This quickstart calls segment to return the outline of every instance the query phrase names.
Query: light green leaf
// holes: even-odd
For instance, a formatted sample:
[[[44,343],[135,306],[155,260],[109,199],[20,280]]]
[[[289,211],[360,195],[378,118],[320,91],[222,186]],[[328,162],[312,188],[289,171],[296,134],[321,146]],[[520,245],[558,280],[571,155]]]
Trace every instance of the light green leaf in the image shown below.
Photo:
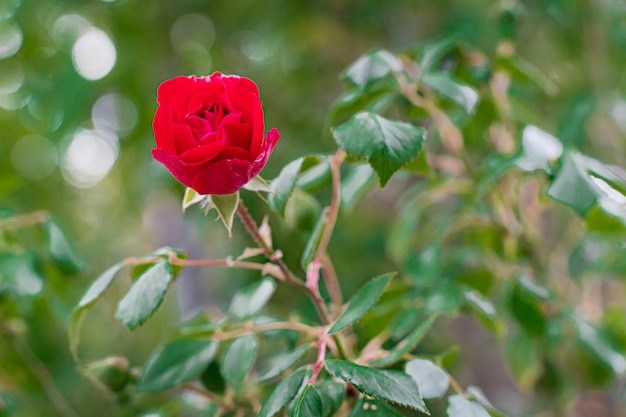
[[[347,308],[335,322],[327,333],[335,333],[353,324],[366,314],[373,306],[381,296],[389,282],[396,273],[392,272],[374,278],[361,287],[351,299]]]
[[[172,273],[170,264],[166,259],[156,263],[144,272],[132,285],[128,291],[123,297],[118,304],[116,312],[116,317],[128,327],[132,331],[145,322],[156,310],[162,302],[172,280]]]
[[[39,294],[43,288],[45,279],[37,264],[37,261],[33,253],[28,252],[18,254],[3,254],[0,258],[0,294],[5,291],[15,294],[16,296],[23,297],[35,296]]]
[[[265,278],[236,292],[231,302],[229,313],[241,319],[251,316],[262,308],[272,296],[276,287],[274,280],[270,278]]]
[[[437,312],[425,320],[417,327],[401,342],[392,348],[386,357],[370,362],[372,366],[382,367],[391,365],[401,360],[403,356],[413,350],[419,343],[430,329],[438,316]]]
[[[384,401],[362,396],[357,400],[352,409],[348,417],[402,417],[404,416]]]
[[[84,266],[84,264],[77,254],[72,244],[59,224],[54,220],[50,219],[42,224],[45,233],[48,252],[59,269],[67,274],[73,274],[81,270]]]
[[[341,202],[340,207],[345,210],[349,211],[353,209],[356,204],[373,186],[375,177],[375,173],[369,164],[350,164],[347,168],[341,179]]]
[[[467,289],[462,291],[467,305],[477,318],[487,327],[498,334],[502,334],[505,330],[505,324],[503,323],[491,301],[482,296],[479,292],[471,289]]]
[[[427,42],[423,45],[420,56],[419,65],[422,72],[429,72],[439,61],[446,54],[455,46],[459,37],[458,33],[451,33],[453,34],[448,34],[443,37]]]
[[[257,417],[272,417],[279,413],[297,394],[307,376],[307,372],[306,368],[300,368],[285,378],[279,383],[271,394],[264,403]]]
[[[330,359],[325,361],[325,368],[332,375],[345,381],[349,382],[362,392],[373,397],[386,400],[399,405],[415,409],[424,413],[429,414],[422,398],[419,392],[419,388],[410,376],[400,371],[386,370],[382,370],[359,365],[347,361]]]
[[[447,392],[449,385],[450,378],[446,371],[429,360],[419,359],[413,359],[405,364],[405,373],[412,377],[418,386],[421,394],[426,399],[430,399],[439,398]]]
[[[167,389],[198,378],[213,359],[217,350],[217,343],[212,341],[206,341],[191,339],[182,339],[162,346],[155,350],[146,361],[142,374],[137,384],[137,390],[141,392],[152,392]]]
[[[383,49],[379,49],[367,53],[358,58],[355,62],[342,73],[342,77],[350,81],[362,90],[366,88],[371,82],[384,77],[393,72],[398,72],[402,70],[402,63],[395,55],[388,51]]]
[[[222,221],[228,232],[229,237],[232,237],[232,227],[235,215],[240,199],[238,190],[237,192],[231,194],[221,195],[213,194],[209,196],[214,208],[218,211],[219,217]]]
[[[463,84],[455,80],[446,73],[432,72],[430,73],[425,73],[421,78],[422,83],[437,93],[449,99],[463,108],[467,114],[472,114],[479,100],[479,93],[473,88]]]
[[[620,376],[626,374],[626,358],[624,353],[612,346],[609,342],[599,330],[587,322],[576,316],[571,317],[578,332],[579,338],[582,343],[594,356],[612,369],[615,374]]]
[[[454,395],[449,398],[447,409],[448,417],[490,417],[488,412],[484,408],[484,407],[475,401],[471,401],[460,395]]]
[[[256,176],[243,186],[244,189],[251,191],[260,192],[264,192],[273,193],[274,191],[268,182],[259,176]]]
[[[189,207],[193,205],[202,202],[210,197],[207,195],[203,195],[199,194],[191,188],[187,187],[185,190],[182,203],[182,207],[183,213]]]
[[[307,384],[296,400],[291,415],[293,417],[322,417],[323,408],[322,401],[318,392],[311,384]]]
[[[575,153],[567,152],[563,154],[561,168],[552,182],[547,191],[548,195],[557,201],[570,206],[583,217],[588,212],[595,203],[597,198],[597,194],[588,176],[580,166],[580,160]]]
[[[299,360],[301,359],[311,346],[310,344],[305,344],[292,351],[278,353],[278,354],[270,359],[269,363],[265,365],[258,377],[258,381],[262,381],[273,378],[279,375]]]
[[[238,391],[242,388],[242,384],[247,374],[256,360],[258,345],[256,338],[252,335],[245,335],[234,340],[226,349],[221,365],[221,371],[224,378],[230,385]]]
[[[366,158],[378,175],[381,187],[384,187],[392,175],[404,165],[411,161],[419,154],[426,135],[424,129],[405,122],[389,120],[375,113],[361,112],[354,116],[348,121],[333,129],[333,136],[338,145],[352,157]]]

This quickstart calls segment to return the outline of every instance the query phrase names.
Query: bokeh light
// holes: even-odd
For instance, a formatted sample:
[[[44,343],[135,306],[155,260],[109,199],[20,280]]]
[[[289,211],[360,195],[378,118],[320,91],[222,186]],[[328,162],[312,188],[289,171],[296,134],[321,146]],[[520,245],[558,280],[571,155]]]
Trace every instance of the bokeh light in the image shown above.
[[[138,115],[136,105],[127,97],[117,93],[110,93],[102,96],[95,102],[92,108],[92,122],[96,130],[117,132],[121,134],[125,134],[132,130],[136,125]]]
[[[91,28],[79,37],[72,49],[72,57],[75,69],[82,77],[88,80],[98,80],[106,76],[114,67],[116,60],[116,50],[114,44],[106,33],[96,28]]]
[[[58,161],[58,154],[56,146],[50,140],[45,137],[37,135],[30,135],[21,138],[15,144],[12,149],[11,156],[11,161],[15,170],[21,177],[31,180],[41,180],[49,176],[56,168]]]
[[[183,56],[201,51],[208,52],[214,43],[215,37],[215,29],[212,21],[207,16],[196,14],[187,14],[178,18],[172,26],[170,33],[170,39],[173,47],[176,52]]]
[[[100,182],[110,171],[114,164],[118,156],[119,148],[116,135],[95,130],[79,129],[73,137],[63,156],[62,165],[64,178],[72,185],[79,188],[89,188],[94,186]]]
[[[18,52],[22,45],[23,39],[23,35],[20,27],[15,24],[8,21],[0,21],[0,59],[6,59]]]

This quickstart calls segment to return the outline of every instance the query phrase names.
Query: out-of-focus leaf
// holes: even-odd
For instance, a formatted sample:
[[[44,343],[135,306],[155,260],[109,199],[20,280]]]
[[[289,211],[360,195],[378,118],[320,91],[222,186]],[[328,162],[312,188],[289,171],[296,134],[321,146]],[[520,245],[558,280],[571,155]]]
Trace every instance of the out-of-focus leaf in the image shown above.
[[[402,406],[412,408],[425,413],[429,413],[419,392],[419,388],[410,376],[400,371],[384,370],[358,365],[348,361],[330,359],[325,361],[324,365],[327,371],[332,375],[345,381],[349,382],[362,392],[373,397],[386,400]]]
[[[132,331],[142,324],[153,314],[163,301],[172,279],[171,264],[166,260],[162,260],[152,266],[137,279],[120,301],[117,307],[116,313],[116,317]]]
[[[350,164],[347,168],[341,179],[341,208],[350,211],[356,204],[373,186],[375,177],[375,173],[370,165],[366,164]]]
[[[38,295],[44,287],[45,278],[42,274],[42,272],[37,264],[37,260],[34,254],[29,252],[25,252],[20,254],[4,254],[0,256],[0,295],[4,292],[8,292],[20,297],[30,297]]]
[[[269,300],[275,291],[276,285],[273,279],[269,278],[265,278],[236,292],[230,304],[230,314],[242,319],[250,316],[259,311]]]
[[[440,245],[435,244],[427,247],[422,251],[411,256],[405,264],[405,272],[408,277],[417,284],[427,286],[434,284],[439,277],[441,270],[442,255],[443,251]]]
[[[537,347],[537,343],[532,337],[520,332],[508,338],[505,348],[505,355],[507,360],[508,368],[515,378],[520,387],[525,388],[532,388],[541,375],[542,369],[539,350]]]
[[[264,403],[257,417],[272,417],[279,413],[297,394],[307,376],[307,372],[306,368],[300,368],[293,373],[282,380],[276,387]]]
[[[234,193],[223,195],[217,195],[215,194],[210,196],[211,202],[214,208],[218,211],[219,217],[222,221],[228,232],[229,237],[232,237],[232,227],[236,211],[240,200],[239,193],[238,191]]]
[[[463,84],[455,80],[445,73],[431,72],[429,73],[425,73],[421,78],[422,83],[437,93],[449,99],[463,108],[467,114],[472,114],[479,100],[479,93],[473,88]]]
[[[489,414],[482,405],[475,401],[471,401],[460,395],[454,395],[449,397],[447,409],[448,417],[490,417]]]
[[[379,49],[367,53],[358,58],[355,62],[342,73],[342,77],[350,81],[362,90],[366,88],[368,84],[375,80],[382,78],[393,72],[397,72],[402,69],[402,65],[400,61],[395,55],[388,51],[383,49]]]
[[[143,372],[137,384],[137,390],[143,392],[150,392],[164,390],[198,378],[215,356],[217,349],[217,343],[212,341],[205,341],[193,339],[182,339],[162,346],[156,349],[147,360],[144,366]]]
[[[246,335],[233,340],[225,351],[221,366],[222,375],[229,384],[238,391],[242,389],[242,384],[247,374],[256,360],[258,345],[256,338],[252,335]]]
[[[599,330],[577,316],[571,316],[576,328],[580,340],[585,347],[598,359],[613,370],[616,375],[624,375],[626,372],[626,358],[623,352],[614,347]]]
[[[396,171],[416,157],[422,148],[426,133],[424,129],[405,122],[390,120],[372,112],[361,112],[354,116],[348,121],[333,129],[333,136],[338,145],[350,155],[355,157],[366,158],[376,172],[379,178],[380,186],[384,187],[390,178]]]
[[[373,366],[382,367],[391,365],[401,360],[405,354],[413,350],[419,343],[430,329],[439,314],[435,313],[425,320],[410,333],[403,341],[399,343],[390,350],[387,356],[380,359],[375,360],[370,363]]]
[[[557,138],[542,130],[535,126],[530,125],[525,128],[522,134],[522,139],[523,153],[516,161],[516,165],[521,169],[525,171],[543,170],[548,173],[552,172],[548,163],[554,161],[562,155],[563,151],[563,146]]]
[[[541,301],[530,298],[522,291],[518,288],[515,288],[512,292],[509,304],[510,310],[513,316],[521,326],[528,334],[536,337],[540,337],[544,334],[546,326],[546,318],[541,308]]]
[[[412,377],[418,386],[422,397],[426,399],[430,399],[439,398],[445,394],[448,390],[450,377],[443,369],[432,362],[428,360],[420,359],[413,359],[405,364],[405,373]]]
[[[54,219],[50,219],[42,224],[46,237],[47,249],[54,263],[58,266],[60,270],[67,274],[73,274],[78,272],[84,267],[84,263],[77,254],[72,244],[59,224]]]
[[[292,351],[282,352],[279,353],[270,359],[269,363],[264,366],[262,371],[259,373],[258,380],[261,381],[273,378],[279,375],[303,357],[312,345],[306,344]]]
[[[296,400],[291,415],[293,417],[322,417],[323,411],[323,405],[320,396],[315,387],[308,383]]]
[[[302,254],[301,261],[301,265],[304,270],[307,270],[308,266],[314,259],[318,249],[320,247],[322,238],[328,224],[328,212],[325,210],[323,210],[308,240],[304,250]]]
[[[588,94],[577,98],[572,101],[564,116],[559,124],[558,133],[558,137],[566,144],[570,145],[579,143],[585,138],[586,134],[585,125],[592,114],[596,105],[594,97],[590,94]]]
[[[459,33],[450,33],[452,34],[447,34],[442,37],[436,39],[425,43],[421,49],[421,52],[419,58],[419,66],[422,72],[428,72],[432,70],[442,57],[454,47],[459,37]]]
[[[493,304],[479,293],[477,291],[466,289],[463,293],[466,302],[470,309],[479,319],[482,323],[497,334],[502,334],[505,330],[505,324],[499,316]]]
[[[308,156],[299,158],[291,162],[284,167],[276,178],[271,182],[270,186],[275,192],[268,197],[268,202],[271,207],[282,216],[284,216],[286,204],[296,185],[299,173],[303,172],[320,163],[322,159],[318,156]]]
[[[346,309],[330,328],[328,333],[335,333],[349,326],[357,321],[370,310],[382,294],[395,273],[388,273],[374,278],[360,288],[357,292],[351,299],[349,304]]]
[[[552,294],[550,290],[539,283],[533,280],[528,276],[524,274],[521,274],[516,277],[515,283],[520,292],[525,295],[529,297],[534,298],[538,300],[548,300],[552,298]]]

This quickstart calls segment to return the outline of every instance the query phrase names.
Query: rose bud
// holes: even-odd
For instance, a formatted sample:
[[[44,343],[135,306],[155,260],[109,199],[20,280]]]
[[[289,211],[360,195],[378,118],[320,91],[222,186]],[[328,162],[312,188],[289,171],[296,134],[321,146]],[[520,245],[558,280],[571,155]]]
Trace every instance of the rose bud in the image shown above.
[[[263,168],[280,137],[278,130],[274,128],[264,135],[264,115],[257,85],[247,78],[216,72],[207,77],[179,76],[164,82],[158,88],[158,106],[153,123],[156,146],[152,151],[153,157],[164,165],[178,181],[202,195],[234,193],[256,176]]]

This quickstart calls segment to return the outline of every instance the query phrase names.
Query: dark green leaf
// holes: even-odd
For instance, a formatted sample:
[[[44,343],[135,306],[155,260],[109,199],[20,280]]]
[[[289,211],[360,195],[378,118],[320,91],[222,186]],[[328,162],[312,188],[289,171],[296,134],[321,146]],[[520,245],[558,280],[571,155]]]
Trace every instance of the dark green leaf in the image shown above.
[[[427,247],[422,252],[415,254],[408,259],[405,266],[405,272],[415,283],[426,286],[434,284],[439,277],[441,269],[443,251],[441,245],[436,244]]]
[[[348,121],[333,129],[333,136],[338,145],[350,155],[356,157],[367,158],[379,177],[380,184],[383,188],[390,178],[396,171],[416,157],[420,152],[425,136],[425,130],[421,128],[405,122],[389,120],[377,114],[368,112],[361,112],[354,116]]]
[[[346,168],[346,172],[342,175],[341,182],[341,202],[340,207],[345,210],[351,210],[365,193],[371,189],[374,183],[375,173],[369,164],[351,164]]]
[[[40,293],[43,288],[45,279],[38,265],[34,254],[28,252],[18,254],[3,254],[0,258],[0,294],[6,291],[20,297],[25,297],[34,296]]]
[[[432,72],[424,74],[421,78],[422,83],[437,93],[449,99],[463,108],[467,114],[472,114],[479,100],[478,92],[473,88],[463,84],[455,80],[445,73]]]
[[[581,166],[581,160],[576,153],[569,152],[565,152],[562,158],[562,166],[547,191],[548,195],[555,200],[571,207],[582,216],[585,216],[597,200],[597,193],[588,175]]]
[[[583,140],[586,136],[586,132],[585,125],[592,114],[596,105],[595,100],[592,94],[586,94],[572,101],[564,116],[559,123],[558,136],[565,144],[577,144]]]
[[[401,371],[382,370],[359,365],[347,361],[330,359],[325,361],[325,367],[328,372],[334,376],[351,383],[360,391],[373,397],[386,400],[402,406],[412,408],[428,414],[425,404],[419,392],[419,389],[411,377]]]
[[[47,248],[53,260],[60,270],[67,274],[73,274],[81,270],[84,265],[83,261],[79,258],[73,246],[63,230],[55,220],[49,220],[42,224],[46,236],[47,244]]]
[[[367,396],[361,396],[356,402],[353,407],[349,417],[404,417],[391,406],[384,401],[366,397]]]
[[[525,274],[521,274],[516,277],[515,284],[517,289],[524,295],[537,300],[548,300],[552,298],[552,294],[550,290],[537,282],[533,280]]]
[[[224,354],[221,366],[221,370],[225,380],[233,387],[237,390],[241,390],[244,379],[254,363],[257,355],[258,346],[256,338],[252,335],[247,335],[235,339],[227,348]]]
[[[238,191],[232,194],[220,195],[214,194],[209,196],[213,207],[217,210],[219,217],[222,221],[228,232],[229,237],[232,237],[232,227],[236,211],[240,200],[239,193]]]
[[[236,292],[230,304],[230,314],[242,319],[250,316],[259,311],[264,306],[274,293],[276,286],[274,280],[270,278],[266,278]]]
[[[217,343],[210,341],[206,341],[191,339],[183,339],[166,344],[156,349],[147,360],[144,366],[143,372],[137,384],[137,391],[152,392],[167,389],[198,378],[214,357],[217,350]]]
[[[405,339],[391,349],[386,357],[372,361],[370,365],[381,367],[391,365],[401,360],[403,356],[413,350],[423,338],[430,329],[438,315],[439,314],[434,314],[424,321],[409,334],[406,339]]]
[[[296,400],[291,415],[293,417],[321,417],[323,412],[323,405],[319,394],[315,388],[311,384],[307,384]]]
[[[412,377],[418,386],[421,394],[423,398],[428,399],[440,398],[442,396],[448,391],[450,376],[440,367],[428,360],[420,359],[414,359],[406,363],[405,368],[405,373]]]
[[[498,334],[502,334],[505,330],[505,325],[499,316],[492,302],[484,297],[477,291],[469,289],[466,289],[463,293],[466,303],[475,316],[487,327]]]
[[[268,196],[268,202],[271,207],[282,216],[284,215],[287,202],[295,187],[300,173],[306,171],[312,167],[320,163],[323,159],[318,156],[309,156],[299,158],[291,162],[284,167],[276,178],[271,182],[270,186],[275,192]]]
[[[522,332],[518,332],[508,338],[505,348],[505,355],[507,362],[508,368],[518,383],[522,387],[532,387],[541,375],[542,371],[541,356],[537,341],[530,336]]]
[[[471,401],[460,395],[454,395],[449,398],[448,405],[447,409],[448,417],[490,417],[488,412],[484,408],[482,405],[474,401]]]
[[[374,278],[360,288],[350,301],[346,309],[329,330],[328,333],[335,333],[351,325],[357,321],[370,310],[383,293],[386,287],[396,272],[385,274]]]
[[[371,82],[384,77],[393,72],[397,72],[402,69],[402,65],[399,59],[389,51],[381,49],[369,52],[363,55],[342,73],[343,78],[349,80],[362,90],[366,88]]]
[[[299,360],[300,360],[309,349],[311,345],[306,344],[292,351],[279,353],[275,356],[271,358],[269,362],[259,374],[258,380],[261,381],[273,378],[279,375]]]
[[[331,378],[327,378],[318,385],[317,389],[323,404],[323,417],[334,416],[341,406],[344,399],[346,390],[344,382],[339,382]]]
[[[422,72],[428,72],[433,69],[440,59],[452,49],[456,44],[459,35],[456,32],[451,34],[448,34],[440,38],[425,43],[421,49],[419,64],[419,66]]]
[[[122,322],[131,330],[133,330],[146,321],[156,310],[162,302],[172,280],[171,266],[167,260],[163,260],[153,265],[134,282],[128,291],[119,302],[116,312],[116,317]]]
[[[264,403],[257,417],[272,417],[279,413],[297,394],[307,376],[307,372],[306,368],[301,368],[282,380],[276,387],[269,397]]]

